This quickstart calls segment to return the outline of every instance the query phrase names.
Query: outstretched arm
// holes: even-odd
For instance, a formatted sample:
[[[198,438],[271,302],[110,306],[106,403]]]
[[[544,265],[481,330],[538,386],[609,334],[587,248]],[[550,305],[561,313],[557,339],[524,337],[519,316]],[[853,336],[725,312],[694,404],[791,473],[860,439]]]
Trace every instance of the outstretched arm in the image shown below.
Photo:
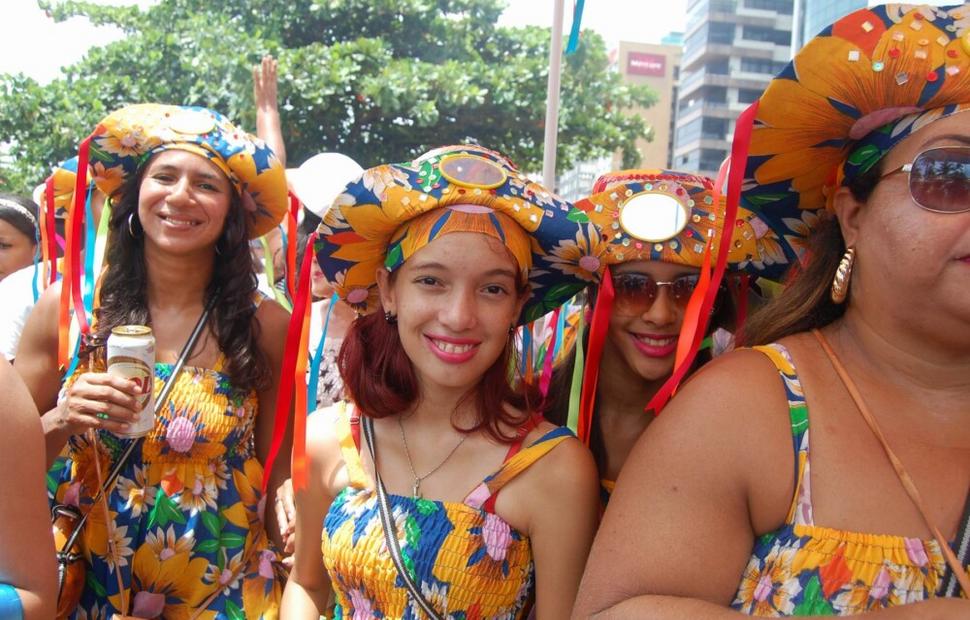
[[[266,54],[258,65],[253,68],[253,82],[254,98],[256,109],[256,128],[257,136],[266,142],[278,157],[285,169],[286,165],[286,152],[282,132],[278,104],[278,93],[277,60]]]

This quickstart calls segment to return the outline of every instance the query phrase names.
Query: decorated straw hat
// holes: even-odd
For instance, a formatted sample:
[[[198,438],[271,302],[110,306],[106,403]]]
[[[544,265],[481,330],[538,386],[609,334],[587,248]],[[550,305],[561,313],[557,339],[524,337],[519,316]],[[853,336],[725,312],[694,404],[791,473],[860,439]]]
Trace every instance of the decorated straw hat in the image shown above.
[[[790,241],[785,246],[789,263],[795,260],[803,247],[803,240],[818,221],[818,211],[830,206],[836,189],[876,165],[890,149],[914,131],[939,118],[970,109],[970,4],[940,7],[893,4],[856,11],[834,23],[806,44],[767,88],[757,105],[750,136],[748,159],[741,190],[743,204],[755,212],[781,237]],[[735,138],[743,141],[741,122]]]
[[[34,200],[46,214],[48,206],[46,197],[48,181],[51,185],[53,197],[53,216],[57,219],[66,219],[73,199],[77,174],[78,158],[75,156],[55,166],[47,180],[36,187],[33,193]]]
[[[101,121],[91,136],[89,162],[97,187],[115,201],[120,199],[119,192],[127,179],[153,154],[168,149],[181,149],[205,157],[224,172],[239,195],[248,220],[250,238],[260,237],[277,225],[286,212],[288,204],[285,172],[278,158],[263,141],[237,128],[223,115],[205,108],[154,104],[136,104],[117,110]]]
[[[550,312],[598,277],[601,258],[595,253],[598,234],[575,207],[523,176],[505,156],[479,146],[447,146],[430,152],[410,163],[382,165],[365,171],[359,179],[349,184],[326,214],[320,226],[316,254],[321,268],[341,298],[363,315],[377,309],[376,271],[381,265],[392,271],[423,246],[445,233],[474,230],[501,239],[519,264],[520,271],[531,287],[531,295],[519,319],[522,324]]]
[[[593,189],[593,195],[578,201],[576,205],[601,232],[601,240],[606,246],[603,250],[604,266],[638,260],[660,261],[693,267],[702,267],[706,243],[723,229],[734,236],[727,260],[733,270],[747,269],[757,274],[767,266],[786,259],[778,236],[748,209],[739,209],[734,222],[724,228],[724,198],[715,194],[714,181],[706,177],[683,172],[659,169],[616,171],[600,177]],[[716,257],[718,249],[716,244],[712,244],[712,255]]]

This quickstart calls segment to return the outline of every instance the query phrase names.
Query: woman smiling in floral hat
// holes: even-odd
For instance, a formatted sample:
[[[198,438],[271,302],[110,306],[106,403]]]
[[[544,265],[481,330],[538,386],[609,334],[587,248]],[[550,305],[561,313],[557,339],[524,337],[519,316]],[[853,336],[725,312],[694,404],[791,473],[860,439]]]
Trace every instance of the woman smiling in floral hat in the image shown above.
[[[106,117],[81,147],[78,167],[81,187],[90,161],[99,188],[111,198],[105,271],[99,281],[94,312],[88,317],[77,273],[68,269],[63,281],[48,288],[28,319],[15,363],[43,414],[49,461],[66,446],[71,461],[59,472],[56,500],[89,515],[79,543],[87,565],[87,578],[74,617],[89,618],[129,614],[145,618],[276,617],[281,589],[273,569],[275,525],[264,525],[265,501],[260,492],[262,465],[269,447],[287,313],[258,294],[248,241],[276,225],[288,202],[282,165],[262,142],[237,129],[223,115],[201,108],[146,104],[126,107]],[[155,393],[172,377],[171,393],[144,439],[124,439],[139,408],[135,382],[105,372],[103,346],[113,327],[125,325],[150,325],[155,341]],[[58,361],[58,307],[61,285],[76,302],[72,308],[84,340],[79,368],[68,376],[62,390]],[[107,484],[106,502],[93,502],[114,464],[131,445],[134,450],[123,464],[115,484]],[[178,374],[173,365],[194,329],[202,333]],[[281,482],[289,473],[283,465],[271,475]]]
[[[741,198],[779,235],[794,237],[811,226],[801,264],[784,292],[747,323],[742,343],[755,346],[716,359],[691,380],[635,447],[620,480],[590,557],[575,613],[582,617],[720,617],[866,614],[881,618],[970,618],[967,566],[968,489],[970,481],[970,119],[970,8],[889,5],[850,13],[809,42],[738,122],[736,151],[751,139]]]
[[[520,174],[505,157],[480,147],[440,148],[411,163],[373,168],[346,189],[323,220],[317,254],[320,265],[342,298],[361,313],[345,337],[338,362],[351,400],[313,415],[307,439],[308,483],[301,492],[294,467],[297,506],[295,563],[282,605],[286,618],[319,618],[334,592],[338,618],[523,618],[534,599],[537,618],[563,618],[569,614],[597,517],[596,472],[588,451],[566,430],[544,422],[536,410],[538,398],[511,383],[509,372],[514,328],[561,304],[586,284],[573,274],[577,265],[556,263],[553,250],[576,242],[577,233],[596,234],[567,217],[572,208]]]

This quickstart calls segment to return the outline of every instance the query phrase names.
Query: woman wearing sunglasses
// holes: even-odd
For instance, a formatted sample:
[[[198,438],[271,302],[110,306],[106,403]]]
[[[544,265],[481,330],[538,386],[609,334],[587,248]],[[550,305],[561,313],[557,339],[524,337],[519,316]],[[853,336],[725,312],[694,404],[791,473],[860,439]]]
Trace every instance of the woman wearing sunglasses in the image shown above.
[[[715,196],[712,179],[666,169],[627,170],[605,175],[596,182],[593,195],[575,204],[601,232],[596,249],[604,257],[598,269],[610,277],[610,287],[591,287],[590,330],[554,373],[551,392],[554,402],[547,417],[557,424],[568,425],[591,447],[599,468],[604,504],[608,499],[618,474],[635,441],[655,416],[644,408],[672,374],[687,307],[699,283],[709,231],[722,234],[724,203]],[[727,234],[737,227],[739,243],[733,247],[728,259],[733,271],[729,285],[722,286],[708,332],[712,334],[718,328],[733,330],[736,304],[729,288],[744,295],[740,267],[760,265],[770,259],[766,251],[780,252],[777,241],[765,236],[766,228],[757,224],[750,212],[744,210]],[[715,338],[708,337],[704,349],[692,365],[696,368],[712,357]],[[570,389],[578,359],[585,365],[581,390]]]
[[[755,349],[735,351],[713,362],[689,382],[631,453],[590,557],[575,612],[582,617],[720,617],[866,614],[881,618],[970,618],[967,577],[967,493],[970,482],[970,161],[970,7],[910,7],[891,5],[858,11],[842,19],[807,44],[738,123],[737,140],[751,139],[742,197],[769,226],[788,237],[805,237],[803,260],[785,292],[748,321],[741,341]]]
[[[599,259],[578,245],[571,261],[555,260],[555,250],[576,246],[578,236],[596,233],[575,221],[580,213],[519,173],[503,155],[478,147],[464,146],[434,150],[411,163],[386,165],[368,170],[339,197],[323,219],[316,251],[320,266],[342,299],[361,314],[345,336],[338,362],[350,400],[318,412],[308,421],[306,482],[295,465],[296,533],[294,564],[283,600],[282,617],[316,619],[325,612],[333,592],[339,618],[524,618],[534,600],[537,619],[568,617],[597,520],[596,472],[588,451],[566,430],[544,421],[536,411],[539,399],[513,386],[508,376],[514,328],[555,308],[588,284],[578,266]],[[297,440],[293,463],[304,461]]]

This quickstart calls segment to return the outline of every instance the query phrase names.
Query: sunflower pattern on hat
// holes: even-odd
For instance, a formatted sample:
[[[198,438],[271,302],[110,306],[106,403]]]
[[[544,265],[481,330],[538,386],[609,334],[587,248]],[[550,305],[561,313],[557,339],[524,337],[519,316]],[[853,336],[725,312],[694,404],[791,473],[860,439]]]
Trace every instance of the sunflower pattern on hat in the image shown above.
[[[465,145],[438,148],[409,163],[381,165],[365,171],[359,179],[349,184],[327,212],[320,225],[315,251],[320,267],[341,298],[362,315],[372,312],[379,306],[375,271],[383,266],[392,271],[442,232],[450,216],[444,211],[491,213],[491,235],[499,237],[522,233],[506,229],[505,221],[527,233],[528,246],[522,252],[514,242],[505,244],[527,274],[532,293],[519,320],[524,324],[554,309],[592,282],[597,281],[600,258],[593,249],[599,238],[591,226],[576,223],[579,213],[573,206],[522,175],[506,157],[482,147]],[[428,220],[422,217],[439,209],[443,211],[441,218]],[[419,221],[412,228],[408,222]]]
[[[728,261],[730,268],[738,270],[745,269],[757,274],[770,266],[787,263],[786,255],[778,236],[751,211],[740,207],[735,221],[729,226],[724,225],[725,205],[723,196],[715,197],[713,181],[707,177],[663,169],[625,170],[604,175],[597,181],[592,195],[577,202],[576,206],[601,233],[603,266],[638,260],[660,261],[693,267],[702,267],[705,248],[709,239],[713,239],[711,260],[716,259],[718,248],[717,238],[721,233],[733,235]],[[644,216],[656,216],[662,210],[672,226],[664,237],[648,239],[625,227],[624,216],[638,210]],[[652,197],[667,197],[658,201]]]
[[[964,110],[970,98],[970,5],[937,7],[891,4],[857,11],[836,22],[805,45],[786,68],[769,85],[758,104],[742,191],[742,203],[757,213],[784,240],[789,260],[795,260],[806,236],[819,220],[816,212],[830,205],[832,196],[846,176],[866,171],[912,131],[941,116]]]
[[[284,169],[274,152],[261,140],[235,127],[225,116],[202,107],[149,104],[136,104],[117,110],[101,121],[92,135],[89,164],[99,189],[116,201],[120,199],[118,192],[126,181],[153,154],[166,149],[182,149],[207,158],[224,172],[239,195],[247,215],[250,239],[261,236],[273,228],[282,218],[288,208],[287,189]]]

